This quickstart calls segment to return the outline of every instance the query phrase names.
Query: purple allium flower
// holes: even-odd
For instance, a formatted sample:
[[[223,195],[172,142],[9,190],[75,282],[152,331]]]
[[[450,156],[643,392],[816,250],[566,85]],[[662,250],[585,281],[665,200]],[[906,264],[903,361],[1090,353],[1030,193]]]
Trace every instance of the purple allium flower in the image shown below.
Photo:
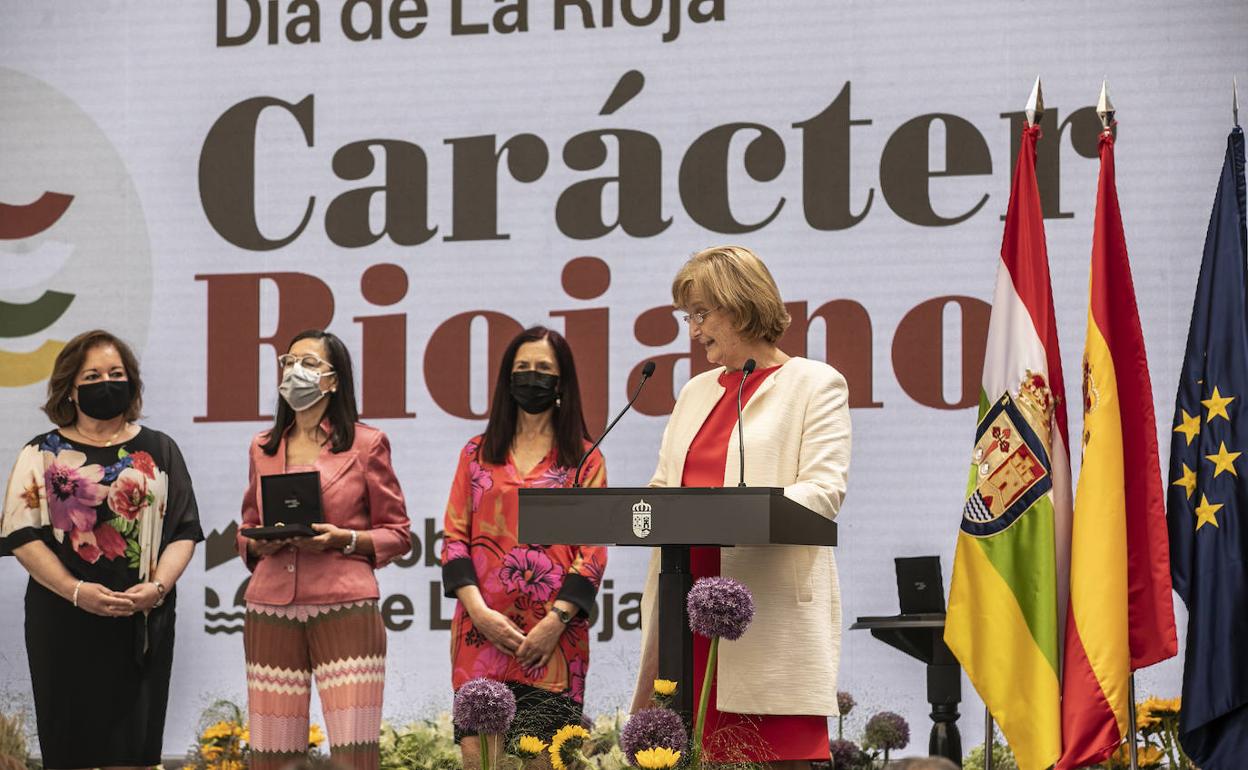
[[[504,734],[515,716],[516,706],[514,695],[505,684],[491,679],[480,677],[467,682],[455,692],[453,708],[453,723],[464,731],[471,734]]]
[[[853,741],[836,739],[830,742],[830,753],[832,770],[856,770],[865,765],[864,758],[864,753]]]
[[[856,704],[856,701],[850,693],[845,691],[838,691],[837,696],[839,715],[843,717],[848,716]]]
[[[863,742],[864,746],[889,751],[902,749],[908,745],[910,738],[910,728],[904,718],[893,712],[884,711],[874,714],[867,723],[864,732]]]
[[[630,763],[636,764],[635,756],[638,751],[660,747],[685,752],[688,747],[688,740],[681,717],[671,709],[658,707],[644,709],[633,714],[621,730],[619,741],[622,750]]]
[[[736,640],[743,634],[753,618],[755,610],[753,598],[748,588],[736,580],[724,577],[699,578],[688,593],[687,602],[690,628],[695,633],[708,638],[721,637],[730,640]]]

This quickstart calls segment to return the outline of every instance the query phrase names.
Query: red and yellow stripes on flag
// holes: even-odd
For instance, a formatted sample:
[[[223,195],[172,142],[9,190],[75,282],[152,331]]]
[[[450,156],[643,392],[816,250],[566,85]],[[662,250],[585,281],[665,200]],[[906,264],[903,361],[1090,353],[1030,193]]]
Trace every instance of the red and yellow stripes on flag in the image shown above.
[[[1177,654],[1177,640],[1172,606],[1168,542],[1151,385],[1116,191],[1112,133],[1104,132],[1100,141],[1101,165],[1093,243],[1083,378],[1084,404],[1083,459],[1075,502],[1071,549],[1070,600],[1066,621],[1062,712],[1063,750],[1058,769],[1077,768],[1105,760],[1127,735],[1130,703],[1128,679],[1131,671]]]
[[[1059,611],[1065,550],[1060,547],[1069,523],[1071,499],[1064,389],[1035,164],[1039,127],[1025,128],[1017,161],[1006,220],[983,371],[980,419],[951,585],[945,639],[1010,743],[1021,770],[1043,770],[1058,760],[1061,750]]]

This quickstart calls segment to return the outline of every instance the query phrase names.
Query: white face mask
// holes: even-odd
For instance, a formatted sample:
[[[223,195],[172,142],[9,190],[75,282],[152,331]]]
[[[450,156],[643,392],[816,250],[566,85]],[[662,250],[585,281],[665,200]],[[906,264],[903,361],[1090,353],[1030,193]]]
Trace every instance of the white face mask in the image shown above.
[[[325,373],[306,369],[298,362],[285,372],[279,388],[279,394],[294,411],[301,412],[315,405],[326,395],[319,385],[320,380]]]

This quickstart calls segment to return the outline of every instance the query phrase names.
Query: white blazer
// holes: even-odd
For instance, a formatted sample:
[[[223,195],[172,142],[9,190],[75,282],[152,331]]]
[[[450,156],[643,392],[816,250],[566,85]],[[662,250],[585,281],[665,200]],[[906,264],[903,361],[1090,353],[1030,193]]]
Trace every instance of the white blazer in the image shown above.
[[[742,581],[753,593],[757,610],[751,626],[738,641],[721,640],[717,670],[717,709],[726,712],[760,714],[837,715],[836,682],[841,633],[841,613],[837,572],[832,548],[804,546],[753,546],[722,549],[721,574]],[[842,375],[826,363],[792,357],[759,386],[744,408],[745,480],[749,486],[784,487],[784,495],[829,518],[836,517],[846,490],[851,440],[847,385]],[[723,367],[694,376],[682,389],[664,432],[652,487],[680,486],[688,447],[725,390],[718,382]],[[658,549],[653,550],[642,601],[642,657],[633,710],[648,702],[657,671],[658,621],[657,609]],[[735,486],[739,479],[737,432],[734,428],[728,449],[724,486]]]

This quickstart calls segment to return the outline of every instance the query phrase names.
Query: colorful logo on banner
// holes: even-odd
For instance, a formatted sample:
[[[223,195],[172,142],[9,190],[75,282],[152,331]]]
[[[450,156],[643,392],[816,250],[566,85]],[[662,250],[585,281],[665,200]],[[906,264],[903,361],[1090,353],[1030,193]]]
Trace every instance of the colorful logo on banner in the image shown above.
[[[12,70],[0,68],[0,164],[5,170],[0,182],[0,331],[0,388],[16,389],[45,382],[65,341],[82,331],[98,327],[109,329],[142,351],[151,309],[151,259],[145,223],[131,179],[118,153],[99,126],[76,104],[47,84]],[[6,407],[34,409],[25,393],[21,402],[5,403]]]

